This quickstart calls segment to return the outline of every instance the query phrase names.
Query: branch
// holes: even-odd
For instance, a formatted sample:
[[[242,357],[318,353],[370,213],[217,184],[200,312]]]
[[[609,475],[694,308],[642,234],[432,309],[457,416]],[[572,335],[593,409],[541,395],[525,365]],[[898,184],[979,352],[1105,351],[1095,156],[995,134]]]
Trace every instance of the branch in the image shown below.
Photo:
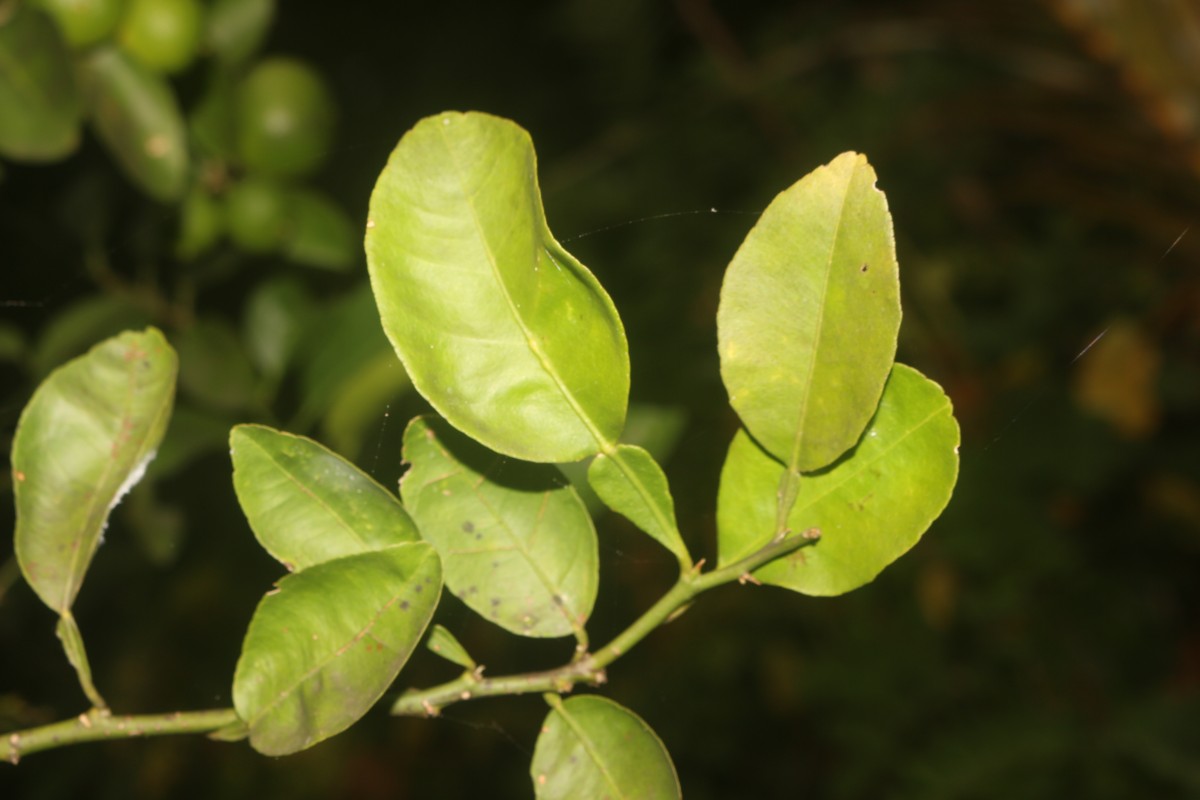
[[[105,711],[93,709],[72,719],[26,730],[0,734],[0,759],[16,765],[23,756],[40,751],[78,743],[110,739],[131,738],[154,735],[184,734],[213,732],[236,723],[239,718],[232,708],[190,712],[177,712],[153,715],[127,715],[115,716]]]
[[[749,556],[730,565],[701,574],[699,570],[703,562],[681,576],[675,585],[653,606],[607,645],[566,665],[555,669],[491,678],[482,678],[482,667],[468,671],[456,680],[424,690],[409,690],[392,705],[391,714],[399,716],[436,716],[441,709],[458,702],[484,697],[542,692],[566,693],[577,683],[600,685],[606,681],[606,667],[626,653],[652,631],[669,620],[703,592],[724,584],[749,580],[753,571],[774,560],[816,543],[820,537],[820,530],[813,528],[800,535],[773,541]]]

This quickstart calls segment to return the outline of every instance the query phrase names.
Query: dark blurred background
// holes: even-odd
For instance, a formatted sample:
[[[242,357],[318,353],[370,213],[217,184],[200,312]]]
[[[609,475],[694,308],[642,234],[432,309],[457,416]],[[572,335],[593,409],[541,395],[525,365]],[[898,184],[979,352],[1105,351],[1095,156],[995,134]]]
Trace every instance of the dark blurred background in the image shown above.
[[[950,506],[917,547],[870,585],[839,599],[815,599],[767,588],[722,588],[611,667],[605,693],[642,715],[671,751],[687,798],[1178,798],[1200,796],[1200,469],[1200,8],[1189,0],[850,1],[588,0],[514,3],[290,2],[281,5],[263,52],[299,56],[327,76],[341,111],[335,145],[316,181],[361,224],[375,178],[400,135],[425,114],[471,108],[511,117],[533,134],[551,228],[609,289],[629,331],[634,399],[685,420],[666,467],[692,552],[712,557],[719,463],[736,424],[717,375],[714,316],[723,267],[774,194],[845,149],[868,154],[894,217],[905,304],[900,356],[947,387],[963,429],[961,479]],[[140,713],[227,706],[241,635],[258,599],[281,570],[258,548],[235,504],[225,450],[200,447],[117,513],[76,606],[99,686],[118,712]],[[450,707],[439,720],[392,719],[383,705],[348,732],[297,756],[267,760],[245,746],[185,737],[87,745],[38,754],[0,772],[3,798],[283,797],[400,798],[531,797],[527,766],[545,706],[538,698],[507,698]],[[77,304],[128,280],[172,285],[171,212],[131,189],[92,140],[75,157],[47,167],[5,163],[0,188],[0,309],[7,355],[0,367],[0,442],[7,453],[18,414],[46,367],[49,331]],[[0,731],[71,717],[87,705],[53,635],[53,617],[17,577],[5,535],[0,559]],[[200,392],[189,401],[224,433],[230,420],[264,419],[330,441],[390,486],[399,472],[399,432],[421,401],[388,383],[347,422],[304,407],[304,371],[267,403],[215,411]],[[593,641],[618,632],[671,584],[673,559],[611,515],[599,521],[603,562]],[[295,276],[316,305],[352,307],[366,265],[338,274],[304,272],[276,258],[244,262],[195,297],[196,313],[242,328],[247,295],[263,280]],[[525,642],[487,627],[449,598],[438,615],[493,673],[552,666],[569,657],[569,642]],[[455,670],[419,651],[395,688],[447,681]],[[103,216],[102,248],[117,284],[84,265],[89,215]],[[186,73],[175,81],[185,105],[202,81]],[[4,471],[0,511],[12,520],[11,482]]]

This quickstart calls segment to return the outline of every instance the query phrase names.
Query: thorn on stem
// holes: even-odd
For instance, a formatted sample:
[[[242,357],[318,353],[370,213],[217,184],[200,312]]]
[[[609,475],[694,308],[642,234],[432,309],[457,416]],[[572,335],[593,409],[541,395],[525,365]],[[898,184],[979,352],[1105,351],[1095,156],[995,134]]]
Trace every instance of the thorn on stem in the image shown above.
[[[744,585],[748,583],[758,586],[762,585],[761,581],[748,572],[746,572],[737,578],[739,584]]]

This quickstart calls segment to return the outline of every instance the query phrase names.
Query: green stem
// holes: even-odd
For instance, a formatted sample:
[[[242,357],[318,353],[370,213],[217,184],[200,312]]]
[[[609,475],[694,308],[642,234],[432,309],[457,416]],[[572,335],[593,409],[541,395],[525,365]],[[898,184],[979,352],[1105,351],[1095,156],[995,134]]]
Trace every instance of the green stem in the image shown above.
[[[443,708],[458,702],[484,697],[532,693],[565,693],[578,683],[600,685],[606,681],[605,669],[658,627],[666,622],[703,592],[734,581],[751,580],[751,573],[759,567],[819,541],[820,532],[814,529],[803,534],[774,541],[751,555],[730,565],[704,573],[699,572],[699,565],[683,574],[673,587],[637,620],[605,646],[556,669],[490,678],[482,678],[482,668],[466,672],[458,679],[429,689],[409,691],[397,700],[391,710],[392,715],[435,716]]]
[[[0,759],[16,765],[23,756],[40,751],[83,742],[157,735],[183,734],[212,732],[238,722],[234,709],[222,709],[149,715],[131,715],[115,716],[105,711],[94,709],[75,718],[31,729],[0,734]]]

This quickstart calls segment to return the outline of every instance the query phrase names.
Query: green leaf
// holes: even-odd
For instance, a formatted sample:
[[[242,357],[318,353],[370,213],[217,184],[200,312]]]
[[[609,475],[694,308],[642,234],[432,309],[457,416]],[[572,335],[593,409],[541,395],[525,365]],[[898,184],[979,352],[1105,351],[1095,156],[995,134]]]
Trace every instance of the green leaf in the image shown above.
[[[405,431],[403,457],[412,467],[401,479],[401,495],[423,538],[437,548],[444,564],[448,589],[485,618],[515,633],[538,638],[574,634],[580,638],[597,594],[598,572],[597,540],[590,516],[561,473],[553,467],[511,460],[485,449],[436,417],[416,417]]]
[[[391,350],[385,350],[347,379],[332,399],[330,406],[321,423],[322,435],[335,447],[343,452],[360,454],[370,437],[378,436],[381,431],[381,419],[386,419],[390,404],[411,389],[411,384],[401,364]]]
[[[754,438],[780,461],[800,472],[827,466],[855,444],[876,407],[895,355],[900,316],[898,277],[891,221],[884,195],[875,188],[876,175],[863,155],[846,153],[797,182],[774,199],[736,253],[724,278],[717,318],[721,372],[733,406]]]
[[[472,671],[477,668],[477,664],[449,630],[440,625],[433,625],[427,644],[429,650],[449,661]]]
[[[62,158],[74,151],[80,140],[82,107],[74,76],[69,49],[55,23],[46,14],[21,5],[8,3],[7,8],[0,6],[0,155],[20,161],[50,161]]]
[[[647,451],[634,445],[620,445],[609,454],[599,454],[588,469],[588,480],[595,492],[608,507],[624,516],[676,555],[685,566],[691,566],[690,555],[678,530],[673,501],[666,477],[661,468]],[[619,462],[624,462],[624,470]]]
[[[857,447],[828,469],[803,476],[788,522],[794,536],[813,527],[821,530],[820,542],[759,569],[754,575],[762,581],[811,595],[838,595],[870,582],[880,571],[910,549],[947,504],[957,477],[959,433],[949,400],[939,386],[908,366],[896,364],[885,388],[878,410]],[[733,439],[722,473],[718,499],[718,540],[720,565],[732,563],[769,544],[775,529],[776,493],[784,467],[755,443],[743,429]]]
[[[637,403],[632,403],[629,407],[624,431],[621,437],[622,443],[640,446],[658,461],[666,461],[674,449],[686,423],[686,412],[680,407]],[[558,463],[558,467],[572,484],[594,518],[608,509],[590,486],[587,476],[591,461],[584,460],[576,462]]]
[[[179,353],[181,368],[179,380],[182,393],[198,404],[219,411],[235,411],[253,408],[259,405],[257,380],[248,356],[232,326],[221,317],[202,318],[172,337]]]
[[[39,334],[31,360],[35,375],[44,375],[67,360],[83,353],[96,342],[116,335],[123,331],[141,327],[150,323],[150,316],[124,298],[101,294],[84,298],[58,312]]]
[[[588,456],[617,441],[624,423],[629,385],[629,363],[624,331],[612,302],[593,275],[553,238],[545,218],[536,176],[536,157],[528,134],[512,122],[479,113],[448,113],[422,120],[399,141],[371,196],[366,246],[371,281],[385,330],[419,392],[454,426],[498,452],[535,462],[568,462]]]
[[[284,373],[312,320],[314,313],[313,302],[304,284],[292,278],[281,278],[262,282],[255,289],[246,304],[243,320],[243,337],[247,352],[257,368],[265,375],[277,380]]]
[[[150,327],[143,332],[127,332],[102,343],[52,373],[40,385],[22,413],[13,442],[12,459],[16,513],[15,549],[23,574],[42,600],[61,615],[70,610],[101,537],[111,510],[142,475],[163,436],[172,409],[177,363],[175,354],[158,331]]]
[[[294,189],[287,194],[288,231],[283,242],[283,251],[286,257],[297,264],[334,271],[346,271],[355,265],[361,244],[359,230],[346,213],[324,194],[308,189]]]
[[[261,600],[248,629],[234,676],[233,697],[238,716],[248,725],[251,745],[266,755],[285,755],[302,750],[351,726],[383,695],[418,643],[435,610],[441,591],[441,568],[436,553],[427,544],[415,542],[331,560],[284,578]]]
[[[372,368],[381,355],[394,356],[380,325],[380,320],[368,284],[364,281],[357,287],[333,301],[313,317],[298,348],[297,357],[301,367],[300,377],[302,405],[290,427],[307,428],[328,411],[349,384],[357,378],[362,370]]]
[[[269,31],[275,12],[275,0],[215,0],[209,8],[205,17],[204,47],[217,61],[226,66],[237,66],[248,60],[258,49]]]
[[[299,571],[323,562],[419,539],[416,528],[396,497],[350,463],[313,440],[256,425],[238,425],[230,433],[230,447],[234,468],[233,481],[238,500],[260,544],[291,571]]]
[[[640,800],[660,800],[683,797],[674,766],[662,742],[648,725],[637,715],[607,698],[594,695],[577,696],[562,702],[555,694],[547,697],[553,708],[544,721],[535,749],[530,771],[538,800],[600,800],[610,798],[636,798]]]
[[[160,201],[174,201],[182,196],[187,184],[189,161],[184,121],[172,90],[166,79],[141,66],[113,46],[93,49],[80,62],[81,83],[86,108],[97,133],[130,179],[145,192]]]

